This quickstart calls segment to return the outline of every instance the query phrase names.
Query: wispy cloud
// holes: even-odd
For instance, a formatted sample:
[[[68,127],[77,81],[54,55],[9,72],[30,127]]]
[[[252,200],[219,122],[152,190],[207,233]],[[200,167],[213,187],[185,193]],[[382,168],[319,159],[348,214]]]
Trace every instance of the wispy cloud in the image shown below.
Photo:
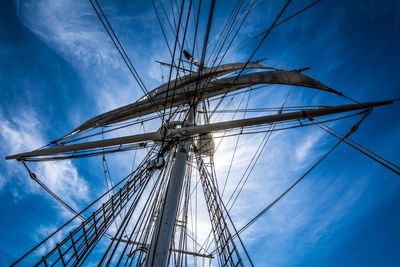
[[[68,233],[76,227],[79,225],[76,223],[71,223],[71,224],[61,230],[55,234],[52,238],[47,241],[34,252],[38,256],[42,256],[49,252],[51,250],[56,246],[56,244],[63,240]],[[54,226],[48,226],[40,225],[32,236],[38,243],[42,241],[42,240],[55,232],[58,228]]]
[[[95,105],[86,113],[87,107],[76,109],[69,115],[71,124],[77,126],[91,117],[110,110],[133,102],[143,94],[134,80],[94,12],[89,2],[73,2],[75,3],[52,1],[24,1],[19,3],[19,17],[23,24],[39,39],[68,62],[78,73],[83,89]],[[147,64],[152,54],[140,53],[136,50],[130,50],[130,45],[124,42],[123,35],[119,34],[122,29],[129,30],[129,36],[139,36],[136,27],[129,27],[124,23],[139,23],[153,29],[156,25],[143,21],[145,14],[116,15],[118,11],[114,10],[113,4],[103,5],[103,9],[130,58],[140,73],[147,75],[154,80],[158,80],[162,77],[156,73],[160,66],[156,63]],[[110,156],[112,162],[117,163],[117,166],[132,166],[132,157],[123,152],[123,155]],[[160,42],[150,42],[149,47],[155,46],[154,53],[160,52],[161,47]],[[121,130],[117,134],[131,134],[138,131],[131,128],[127,130]],[[118,177],[127,174],[115,171],[122,168],[112,168],[111,172]],[[140,38],[139,42],[146,42]],[[145,79],[147,85],[149,79]]]
[[[112,43],[105,39],[106,35],[98,38],[101,31],[99,23],[94,24],[93,22],[96,18],[88,2],[76,2],[72,3],[55,1],[25,1],[20,2],[18,12],[20,18],[24,25],[54,50],[60,54],[68,61],[76,66],[84,64],[86,68],[94,65],[101,66],[108,64],[115,68],[119,67],[120,63],[117,51],[112,47]],[[40,16],[40,20],[36,19]]]
[[[315,147],[318,143],[323,135],[322,131],[317,130],[312,132],[314,133],[310,135],[306,135],[301,143],[298,147],[296,147],[294,152],[297,162],[301,164],[302,163],[306,160],[310,160],[310,155]]]
[[[43,128],[32,109],[26,109],[19,114],[16,114],[13,118],[7,119],[0,113],[0,134],[2,150],[4,154],[9,154],[18,153],[35,149],[45,144],[43,133]],[[46,162],[32,167],[32,169],[37,175],[39,179],[57,194],[61,196],[65,201],[76,208],[78,201],[85,200],[89,197],[89,189],[85,180],[79,176],[78,171],[70,161],[66,160],[61,162]],[[20,179],[29,180],[25,170],[14,161],[7,163],[6,167],[8,175]],[[27,192],[34,193],[45,193],[35,182],[31,181],[27,183],[23,183]]]
[[[141,94],[95,15],[88,2],[42,1],[20,1],[19,15],[22,22],[41,40],[77,70],[83,82],[84,90],[95,99],[96,106],[92,110],[94,115],[133,101]],[[343,218],[351,213],[357,200],[361,198],[364,191],[368,184],[368,178],[353,182],[343,183],[342,177],[323,176],[330,182],[325,184],[311,177],[313,184],[305,180],[264,217],[244,234],[250,246],[257,245],[257,252],[266,250],[264,261],[273,265],[282,261],[282,254],[289,259],[284,262],[291,262],[321,241],[333,236],[342,226]],[[234,220],[238,226],[242,225],[277,196],[309,167],[326,149],[322,133],[318,130],[301,129],[294,134],[274,134],[262,155],[232,213]],[[341,47],[331,44],[332,40],[343,25],[340,18],[345,10],[335,12],[335,19],[328,25],[318,25],[319,16],[307,16],[312,20],[297,20],[282,31],[273,31],[272,38],[278,36],[291,41],[288,45],[276,45],[275,49],[280,49],[279,55],[273,49],[259,53],[267,56],[276,55],[291,62],[308,62],[309,54],[307,49],[317,56],[316,62],[321,65],[318,78],[338,75],[338,70],[350,61],[348,53],[346,58],[341,57]],[[19,152],[24,150],[36,148],[46,143],[42,125],[33,112],[19,114],[10,120],[0,116],[0,133],[3,151]],[[37,174],[50,187],[73,203],[88,196],[88,187],[70,160],[59,163],[46,163],[35,166]],[[141,72],[148,76],[151,82],[161,82],[158,63],[153,63],[154,59],[165,59],[158,57],[158,53],[164,56],[168,54],[160,38],[148,41],[150,50],[130,50],[134,63],[139,62]],[[226,196],[233,191],[251,157],[259,145],[261,135],[241,137],[227,189]],[[215,157],[220,186],[226,177],[236,139],[227,137]],[[273,9],[255,8],[256,16],[245,25],[244,32],[238,43],[257,33],[265,28],[265,17],[274,18]],[[258,94],[259,106],[277,106],[285,92],[280,92],[274,88],[269,88],[265,92]],[[290,99],[292,103],[320,104],[321,96],[307,97],[303,93],[306,89],[295,88]],[[119,169],[130,167],[133,156],[127,153],[110,158],[112,174]],[[199,219],[198,228],[200,233],[208,233],[210,228],[206,209],[203,205],[198,212]],[[11,162],[7,167],[8,173],[26,178],[26,172]],[[233,61],[247,60],[248,52],[247,47],[228,57]],[[38,193],[37,185],[31,182],[24,185],[29,193]],[[81,114],[77,111],[73,120],[79,122],[89,114]],[[51,232],[52,228],[40,227],[39,231],[44,235]],[[307,34],[311,31],[319,32],[319,38],[311,38]],[[24,197],[19,191],[13,189],[12,193],[15,198]],[[372,14],[370,1],[362,7]],[[121,16],[118,20],[128,24],[128,16]],[[4,177],[0,176],[0,191],[5,185]],[[146,29],[150,31],[158,26],[149,23]],[[139,20],[149,21],[143,14]],[[113,15],[113,10],[109,7],[108,11]],[[307,38],[297,38],[304,34]],[[200,202],[204,205],[204,199],[200,198]],[[303,46],[306,39],[308,46]],[[206,238],[200,234],[200,239]],[[278,43],[274,39],[272,44]],[[152,59],[150,64],[148,58]]]
[[[4,186],[6,182],[6,180],[1,174],[0,177],[0,192]]]
[[[62,57],[77,70],[82,80],[83,88],[91,97],[97,105],[97,109],[93,115],[103,112],[134,101],[140,91],[137,86],[113,44],[102,27],[97,17],[88,2],[74,2],[74,3],[54,1],[25,1],[20,3],[18,11],[20,19],[25,26],[29,29],[42,41]],[[82,116],[82,119],[88,119],[88,117]],[[36,19],[40,16],[40,20]]]

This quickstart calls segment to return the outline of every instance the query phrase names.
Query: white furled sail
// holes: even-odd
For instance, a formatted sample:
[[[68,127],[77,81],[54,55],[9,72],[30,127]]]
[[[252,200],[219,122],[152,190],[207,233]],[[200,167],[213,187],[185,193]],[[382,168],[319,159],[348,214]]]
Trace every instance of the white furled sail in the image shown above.
[[[197,101],[259,84],[282,84],[306,87],[329,92],[340,95],[337,91],[310,77],[295,71],[269,71],[257,72],[207,81],[203,79],[224,75],[233,71],[243,68],[243,63],[232,64],[222,65],[216,68],[213,73],[212,68],[208,69],[200,74],[196,73],[188,75],[170,83],[170,88],[166,91],[167,85],[165,84],[155,89],[149,93],[152,99],[146,98],[141,98],[138,101],[102,114],[90,119],[75,129],[72,133],[77,133],[90,128],[100,127],[144,115],[150,114],[156,112],[156,108],[161,110],[167,107],[174,107],[190,103],[195,96]],[[192,83],[200,76],[203,82],[197,85]],[[250,68],[258,68],[259,64],[251,63]]]

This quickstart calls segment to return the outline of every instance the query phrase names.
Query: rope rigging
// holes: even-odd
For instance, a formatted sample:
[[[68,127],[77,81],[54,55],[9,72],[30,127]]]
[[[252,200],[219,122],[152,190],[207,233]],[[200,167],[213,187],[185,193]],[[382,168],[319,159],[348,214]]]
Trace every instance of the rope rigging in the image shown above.
[[[84,211],[85,212],[100,200],[107,195],[113,190],[117,188],[120,185],[127,180],[130,181],[134,176],[139,174],[140,168],[141,167],[139,167],[133,172],[132,172],[126,176],[117,183],[109,190],[104,193],[92,202],[85,208],[78,213],[69,220],[62,225],[52,233],[27,252],[13,263],[12,266],[13,266],[20,262],[29,255],[40,247],[51,238],[61,231],[63,229],[73,221],[80,216],[83,216]],[[152,150],[151,152],[146,155],[148,156],[144,157],[144,158],[139,166],[145,166],[144,165],[146,164],[153,152]],[[125,186],[120,189],[120,191],[124,188],[126,188],[127,183]],[[113,199],[111,199],[106,202],[108,202]]]
[[[272,133],[275,128],[277,124],[278,123],[275,123],[270,126],[270,131],[266,133],[261,143],[245,171],[242,177],[237,185],[235,189],[232,193],[227,203],[227,205],[228,205],[235,193],[240,184],[243,179],[244,181],[241,186],[232,202],[230,207],[229,210],[231,210],[243,189],[245,184],[249,178],[254,168],[266,145],[271,137]],[[282,104],[281,109],[278,113],[282,113],[282,110],[286,103],[292,91],[293,87],[291,87]],[[247,171],[247,176],[245,179],[244,178]],[[254,164],[251,166],[252,162]]]
[[[231,205],[230,206],[227,211],[230,212],[233,206],[238,198],[251,174],[256,164],[271,136],[273,131],[278,123],[274,123],[269,126],[269,129],[265,134],[262,140],[252,158],[245,170],[243,174],[230,196],[227,202],[227,206]],[[290,89],[284,100],[280,110],[278,113],[280,112],[281,113],[283,108],[285,105],[291,93],[293,88],[290,88]],[[226,178],[225,183],[227,180]],[[224,188],[225,190],[225,185]]]
[[[168,40],[164,30],[164,26],[163,28],[159,15],[157,11],[157,9],[155,5],[154,0],[152,0],[152,5],[156,15],[158,23],[159,23],[163,36],[164,39],[168,49],[169,53],[171,56],[172,58],[172,55],[171,48],[170,48]],[[164,79],[163,76],[162,79]],[[161,64],[160,65],[161,67]],[[162,74],[162,71],[161,72]]]
[[[192,0],[191,0],[189,4],[188,14],[187,17],[185,25],[185,29],[184,29],[182,45],[181,44],[179,56],[178,67],[179,69],[180,64],[182,61],[182,55],[185,50],[184,49],[184,43],[186,39],[187,29],[188,29],[190,13],[192,8]],[[169,114],[173,114],[172,111],[174,100],[175,95],[176,91],[176,87],[178,79],[178,72],[179,74],[178,70],[176,75],[173,92],[171,101],[170,110]],[[166,102],[165,104],[164,113],[167,108]],[[167,91],[166,98],[167,100],[168,95],[168,87]],[[171,118],[171,117],[166,121],[169,122]],[[183,5],[182,8],[183,10]]]
[[[29,175],[31,179],[38,183],[48,194],[60,204],[72,213],[77,217],[83,221],[86,219],[81,215],[81,214],[77,212],[69,205],[59,197],[50,189],[38,178],[37,178],[36,174],[31,171],[26,164],[25,161],[22,161],[22,163],[28,172]]]
[[[313,170],[331,153],[347,138],[357,130],[364,119],[369,115],[369,111],[364,113],[364,115],[357,123],[353,125],[346,135],[341,138],[337,143],[316,162],[298,179],[280,195],[272,202],[268,205],[254,217],[237,232],[237,235],[239,235],[249,228],[253,224],[265,214],[274,206],[285,196],[298,184]],[[211,253],[214,254],[217,252],[217,248]],[[314,120],[314,118],[310,118],[310,122]],[[233,236],[234,239],[237,236]]]
[[[164,124],[165,120],[165,113],[167,109],[166,104],[167,106],[167,101],[170,89],[170,85],[171,81],[173,68],[172,67],[174,64],[175,57],[176,51],[177,46],[179,46],[178,42],[179,38],[179,32],[181,24],[181,22],[185,1],[182,1],[181,10],[180,8],[179,15],[179,20],[176,32],[174,45],[173,52],[171,58],[171,66],[170,68],[168,80],[166,92],[164,107],[164,109],[162,117],[162,124]],[[180,61],[178,61],[178,68],[180,65]],[[177,70],[176,74],[177,73],[176,75],[178,75],[179,72]],[[181,57],[181,53],[179,53],[180,55],[180,59]],[[175,86],[174,88],[174,94],[175,92]],[[191,6],[191,2],[192,2],[191,0],[190,4]],[[176,76],[176,78],[179,77],[177,76]]]
[[[396,174],[400,176],[400,167],[383,158],[375,153],[371,151],[354,141],[348,138],[348,136],[344,136],[339,133],[326,125],[322,123],[317,123],[319,124],[314,124],[316,125],[321,129],[325,131],[335,137],[339,139],[343,139],[343,142],[350,146],[369,158],[386,168]],[[314,120],[318,122],[317,118]]]
[[[272,29],[284,12],[288,6],[290,4],[291,0],[287,0],[286,4],[285,5],[281,10],[277,17],[276,16],[275,20],[268,29],[265,33],[263,37],[256,47],[251,55],[248,59],[246,63],[243,67],[239,72],[232,84],[233,85],[230,85],[223,96],[219,102],[216,106],[214,110],[216,110],[224,98],[230,90],[230,88],[234,85],[245,69],[246,67],[252,59],[259,48],[269,34]],[[210,116],[210,118],[213,114],[213,111]]]
[[[230,163],[229,167],[225,180],[222,191],[221,196],[222,197],[223,197],[226,187],[230,172],[231,172],[231,170],[235,155],[236,155],[236,151],[238,146],[240,136],[239,134],[236,140],[234,149]],[[250,93],[249,91],[248,99],[247,101],[245,110],[247,110],[250,99]],[[245,118],[246,112],[243,114],[243,118]]]
[[[273,28],[277,27],[282,24],[293,18],[298,15],[302,13],[313,6],[320,2],[322,0],[317,0],[295,13],[289,16],[278,23],[273,27]],[[242,47],[251,42],[255,40],[267,32],[267,30],[264,31],[251,38],[240,45],[231,51],[230,52],[228,55],[229,55],[235,52]]]
[[[214,238],[217,244],[220,243],[220,259],[223,265],[227,265],[228,263],[234,266],[244,266],[241,258],[231,236],[232,236],[229,229],[228,224],[232,227],[233,232],[237,233],[236,228],[229,214],[229,212],[221,198],[213,180],[212,177],[205,166],[201,157],[197,157],[196,161],[199,169],[200,177],[209,212],[210,217],[213,227]],[[250,265],[254,266],[248,253],[240,237],[237,235],[241,246],[244,251]],[[233,257],[233,252],[237,254]],[[226,217],[228,221],[225,220]]]
[[[282,73],[289,79],[291,73],[299,74],[308,68],[293,69],[278,62],[257,66],[260,62],[271,59],[266,58],[252,62],[255,55],[272,30],[320,2],[316,1],[281,20],[292,0],[287,0],[272,22],[264,31],[233,50],[229,50],[257,2],[240,0],[236,2],[215,39],[210,41],[210,32],[214,30],[215,0],[208,2],[209,10],[200,14],[202,1],[182,1],[180,6],[176,0],[169,2],[172,16],[168,15],[161,0],[158,5],[152,0],[152,5],[171,59],[170,64],[160,62],[161,76],[164,83],[163,65],[169,67],[168,82],[149,92],[126,53],[97,0],[89,0],[96,14],[132,75],[151,104],[146,103],[149,113],[133,111],[128,104],[124,114],[119,108],[116,118],[110,119],[113,114],[105,113],[89,127],[51,143],[46,148],[61,148],[60,153],[47,156],[19,157],[31,177],[53,198],[75,216],[64,224],[14,263],[18,263],[28,255],[54,240],[56,235],[67,231],[77,217],[83,222],[43,255],[37,264],[82,265],[91,253],[101,255],[99,264],[103,265],[148,266],[159,256],[154,248],[164,233],[162,219],[168,216],[172,218],[172,234],[166,247],[167,265],[183,266],[194,263],[197,267],[198,258],[211,259],[215,256],[217,266],[253,266],[253,262],[240,236],[292,190],[335,149],[344,142],[400,176],[400,167],[388,161],[349,138],[356,130],[369,113],[369,110],[349,109],[345,115],[338,113],[323,113],[340,106],[305,105],[301,106],[285,106],[292,91],[292,86],[280,107],[249,107],[250,98],[255,97],[253,91],[270,85],[255,86],[241,82],[247,87],[239,87],[237,83],[240,76],[254,77],[255,69],[265,68],[267,73]],[[237,201],[272,135],[276,132],[315,125],[340,140],[305,173],[240,229],[236,228],[230,213]],[[106,192],[78,213],[40,181],[28,168],[26,161],[60,160],[100,155],[106,184]],[[228,181],[235,172],[234,165],[238,156],[239,141],[242,136],[261,133],[263,137],[256,150],[247,153],[251,159],[229,197],[226,191]],[[129,158],[133,159],[130,174],[113,185],[106,154],[130,150]],[[217,178],[214,156],[224,138],[236,136],[232,155],[228,155],[229,167],[223,185]],[[247,61],[235,69],[235,64],[221,64],[226,56],[259,37],[262,37]],[[345,136],[330,128],[324,123],[364,115]],[[103,135],[123,129],[134,130],[134,135],[105,139]],[[270,117],[276,116],[276,120],[248,123],[261,117],[248,117],[249,113],[265,113]],[[173,173],[179,162],[184,163],[179,186],[171,186],[176,177]],[[167,202],[167,195],[177,194],[176,211],[169,212],[165,209],[173,202]],[[161,129],[146,133],[144,123],[158,124],[161,118]],[[137,151],[144,148],[148,149],[146,156],[135,168]],[[201,200],[209,217],[207,228],[202,224],[203,216],[200,205]],[[92,143],[87,150],[75,148],[81,139]],[[324,116],[319,120],[308,116],[318,112]],[[205,94],[204,88],[219,90],[214,94]],[[208,22],[203,30],[199,25],[200,18]],[[165,22],[174,35],[174,46],[168,39],[172,40]],[[208,141],[212,142],[212,149],[203,149]],[[240,114],[244,115],[242,120],[233,120]],[[106,200],[101,205],[96,203],[106,196]],[[109,232],[111,224],[115,224],[115,231]],[[354,102],[358,102],[342,94],[338,94]],[[195,28],[193,37],[190,33],[191,27]],[[221,139],[215,149],[215,139]],[[236,86],[241,88],[236,91],[230,90]],[[178,157],[184,154],[184,160],[180,161]],[[232,79],[232,83],[226,82],[226,78]],[[94,206],[94,212],[87,215]],[[230,123],[230,127],[220,125]],[[158,165],[160,159],[166,161]],[[228,201],[223,201],[224,193]],[[208,155],[203,152],[214,151]],[[202,47],[197,44],[202,40]],[[218,81],[223,89],[218,88]]]
[[[95,0],[96,6],[94,5],[92,0],[89,0],[90,3],[100,21],[107,33],[111,39],[115,47],[125,63],[129,70],[132,75],[143,92],[149,99],[157,113],[161,118],[161,114],[157,106],[154,105],[152,98],[147,89],[136,70],[126,52],[115,33],[108,20],[97,0]]]
[[[253,0],[253,4],[247,13],[235,35],[231,41],[231,43],[232,43],[240,29],[241,25],[243,25],[244,22],[251,9],[254,5],[254,1]],[[215,70],[213,74],[207,79],[202,88],[206,88],[205,87],[211,79],[215,73],[217,69],[218,68],[215,68]],[[191,105],[194,105],[194,101],[196,101],[196,97],[198,89],[199,89],[198,85],[196,85],[195,95],[193,98],[193,104]],[[214,58],[216,58],[213,62],[212,66],[208,67],[210,68],[214,68],[215,66],[216,60],[218,55]],[[224,43],[226,42],[224,41],[223,40],[222,45],[218,53],[218,54],[220,53]],[[222,63],[222,58],[219,63],[218,63],[216,67],[217,67]],[[224,27],[228,25],[229,23],[229,18],[228,20]],[[235,14],[234,13],[234,11],[233,11],[231,15]],[[227,35],[224,39],[226,40],[228,33]],[[235,19],[237,15],[236,13],[235,17]],[[237,12],[239,12],[239,8]],[[200,76],[200,72],[199,70],[199,74]],[[226,48],[229,49],[229,48],[230,47]],[[234,9],[235,11],[235,8]],[[234,19],[233,20],[234,22]],[[211,56],[210,57],[211,59]]]

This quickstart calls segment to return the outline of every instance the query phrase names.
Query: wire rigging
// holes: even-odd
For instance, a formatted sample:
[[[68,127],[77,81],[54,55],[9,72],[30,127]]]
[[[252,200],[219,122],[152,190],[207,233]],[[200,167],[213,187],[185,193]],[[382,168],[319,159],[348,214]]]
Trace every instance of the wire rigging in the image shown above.
[[[316,162],[298,179],[280,195],[272,202],[265,208],[261,211],[245,225],[241,228],[240,229],[237,234],[240,235],[265,214],[274,206],[285,196],[298,184],[313,170],[331,153],[347,138],[356,131],[359,127],[361,123],[369,114],[369,112],[366,112],[362,118],[352,127],[351,128],[345,136],[344,136],[326,153]],[[214,254],[217,252],[217,249],[216,249],[211,253]],[[310,118],[311,121],[315,118]],[[237,236],[233,236],[234,239]]]
[[[278,123],[274,123],[272,124],[271,124],[269,129],[270,131],[265,134],[262,141],[256,151],[256,152],[253,156],[253,157],[240,180],[235,189],[232,193],[227,203],[229,204],[232,199],[229,210],[231,210],[233,206],[237,200],[244,187],[245,184],[249,178],[258,160],[270,139],[275,128],[277,124]],[[281,109],[278,113],[282,113],[282,110],[286,103],[292,91],[293,87],[291,87],[282,104]],[[238,189],[240,184],[243,179],[244,179],[243,183],[241,185],[240,189]],[[235,198],[232,197],[236,194],[236,195]],[[246,174],[247,171],[247,176]]]
[[[335,137],[339,139],[343,139],[343,142],[350,146],[369,158],[386,168],[396,174],[400,176],[400,167],[394,164],[371,151],[362,146],[356,142],[352,140],[348,139],[348,136],[344,136],[334,130],[328,126],[322,123],[317,123],[319,124],[314,124],[316,125],[321,129],[325,131]],[[319,120],[315,119],[314,120],[318,122],[318,121]]]
[[[96,199],[93,201],[77,214],[74,216],[69,220],[62,225],[52,233],[45,238],[35,246],[18,259],[12,264],[12,266],[16,265],[18,263],[29,255],[34,251],[41,246],[51,238],[61,231],[63,229],[78,217],[83,215],[84,211],[85,212],[105,196],[112,190],[113,190],[123,183],[125,181],[132,178],[139,171],[139,167],[133,172],[132,172],[126,176],[117,183],[109,190],[104,193]],[[142,161],[140,165],[141,166],[143,166],[149,159],[152,154],[154,149],[152,149]]]
[[[235,79],[232,83],[227,89],[225,93],[219,102],[216,106],[214,110],[216,110],[217,109],[224,98],[229,92],[233,85],[235,85],[237,81],[246,68],[246,67],[252,59],[259,48],[269,34],[284,12],[288,6],[290,4],[291,0],[287,0],[286,4],[285,5],[281,10],[277,17],[276,17],[274,21],[265,33],[263,37],[258,44],[251,55],[248,59],[244,66],[241,69]],[[210,117],[214,114],[212,113],[211,113]]]
[[[293,18],[298,15],[302,13],[316,4],[322,0],[317,0],[295,13],[289,16],[278,23],[273,27],[273,28],[277,27],[282,24]],[[242,47],[251,42],[255,40],[267,32],[267,30],[264,31],[251,38],[240,45],[228,53],[228,55],[229,55],[235,52]]]
[[[164,105],[164,109],[161,119],[162,117],[162,124],[164,124],[165,120],[165,115],[167,108],[167,102],[170,89],[170,85],[171,81],[173,68],[172,67],[174,64],[175,56],[177,47],[179,44],[178,45],[179,35],[179,31],[181,24],[182,17],[185,1],[183,0],[182,3],[181,8],[179,12],[179,20],[175,38],[174,46],[172,55],[171,60],[171,62],[167,86],[165,100]],[[181,62],[178,62],[178,68],[180,63]],[[177,71],[177,76],[178,74],[178,69]]]
[[[39,180],[41,179],[37,178],[36,174],[31,171],[26,164],[25,161],[21,161],[28,172],[31,179],[38,183],[51,197],[68,210],[72,213],[77,217],[84,221],[86,219],[81,215],[82,214],[77,212],[69,205],[59,197],[41,181]]]
[[[117,265],[131,266],[132,264],[143,265],[149,256],[149,249],[153,239],[157,238],[161,228],[155,225],[162,223],[156,219],[163,216],[165,203],[164,197],[170,189],[169,182],[173,163],[172,159],[178,148],[179,142],[191,141],[193,145],[189,150],[179,198],[167,264],[181,266],[188,263],[187,255],[212,257],[219,251],[218,264],[223,267],[229,262],[235,266],[244,266],[239,253],[246,253],[249,264],[254,266],[240,235],[265,214],[284,197],[343,142],[400,176],[400,167],[367,149],[349,138],[359,127],[371,110],[366,110],[354,114],[339,117],[335,115],[324,116],[321,121],[305,116],[301,119],[225,130],[222,136],[204,137],[204,140],[221,138],[216,150],[225,137],[237,136],[227,175],[220,195],[213,155],[206,162],[197,145],[202,136],[175,137],[172,141],[164,137],[161,142],[155,141],[153,146],[146,143],[138,144],[136,148],[132,145],[96,149],[76,153],[77,151],[47,160],[81,157],[91,155],[102,155],[102,162],[107,191],[79,213],[66,203],[37,178],[29,169],[24,160],[22,162],[29,174],[47,193],[75,216],[15,262],[13,266],[41,246],[76,218],[89,222],[82,214],[106,195],[111,195],[110,215],[103,209],[104,222],[113,221],[116,225],[116,232],[111,236],[102,228],[96,229],[96,218],[93,212],[93,230],[96,234],[89,247],[82,243],[78,245],[78,250],[85,250],[80,256],[75,250],[76,263],[85,261],[89,254],[100,241],[105,233],[111,240],[101,258],[100,265],[108,265],[117,261]],[[159,63],[163,80],[162,65],[169,65],[169,72],[164,107],[162,111],[154,103],[153,99],[125,51],[97,0],[89,0],[96,14],[129,70],[139,86],[152,105],[157,115],[103,126],[98,134],[91,129],[83,131],[73,138],[67,137],[62,144],[55,141],[48,146],[61,145],[92,137],[109,132],[139,124],[139,135],[144,122],[161,118],[163,126],[167,127],[170,121],[178,119],[183,125],[193,111],[195,124],[207,125],[214,114],[213,120],[222,118],[229,113],[234,113],[232,119],[239,113],[243,112],[243,119],[250,112],[278,112],[303,110],[304,107],[321,108],[317,105],[284,107],[294,87],[291,87],[281,107],[248,108],[251,91],[265,87],[250,87],[232,94],[231,90],[241,75],[253,71],[246,68],[260,47],[272,30],[320,2],[316,1],[280,21],[292,0],[288,0],[271,25],[264,31],[230,52],[231,47],[251,11],[256,4],[256,0],[246,2],[238,0],[214,41],[208,42],[214,15],[215,0],[211,1],[207,19],[201,54],[197,40],[200,17],[201,0],[196,11],[196,1],[191,0],[187,6],[184,0],[179,8],[177,0],[170,0],[172,18],[168,17],[163,4],[159,0],[162,10],[175,38],[173,50],[169,43],[166,29],[163,25],[154,0],[152,4],[155,13],[171,58],[171,64]],[[242,191],[266,145],[274,132],[301,127],[315,125],[340,140],[329,151],[288,188],[239,230],[234,225],[230,212]],[[236,75],[232,84],[228,85],[225,93],[221,96],[210,99],[204,99],[197,94],[213,79],[222,76],[216,71],[227,54],[262,36],[262,38],[244,65],[239,69],[225,76]],[[241,135],[265,133],[255,153],[226,203],[222,200],[232,168]],[[131,173],[113,186],[105,154],[135,149]],[[198,67],[197,78],[191,76],[190,85],[195,85],[194,97],[186,93],[187,105],[173,108],[178,80],[189,76],[180,76],[188,72],[192,73],[193,64]],[[197,184],[201,184],[208,210],[212,229],[204,242],[197,240],[201,225],[199,226]],[[363,114],[363,116],[344,136],[323,123],[333,121]],[[127,195],[125,206],[120,205],[125,214],[114,212],[114,196],[123,198],[122,189],[131,190],[130,183],[137,176],[144,177],[144,183],[139,185],[133,184],[135,194],[130,200]],[[45,260],[58,250],[60,257],[52,264],[61,263],[66,266],[71,259],[65,263],[62,257],[70,251],[61,251],[62,245],[58,245],[38,263],[47,264]],[[152,148],[134,171],[137,148]],[[148,167],[161,157],[165,157],[167,161],[157,176],[153,175],[155,168]],[[195,27],[194,40],[190,50],[188,43],[191,37],[188,33],[192,14]],[[233,103],[234,96],[244,94],[236,110],[228,109]],[[184,60],[181,55],[189,49],[193,59]],[[226,96],[231,97],[223,110],[219,108]],[[127,180],[127,181],[117,194],[113,190]],[[200,59],[200,64],[194,62],[195,49]],[[244,109],[239,109],[247,94],[248,98]],[[239,239],[241,248],[237,249],[233,241]],[[192,168],[196,162],[198,172],[193,175]],[[117,226],[115,218],[118,214],[122,222]],[[210,72],[205,76],[201,77],[206,68]],[[189,239],[195,252],[191,253]],[[203,105],[203,111],[197,110],[199,105]],[[171,104],[168,112],[167,104],[170,99]],[[352,101],[358,102],[346,96],[342,96]],[[71,235],[72,246],[76,249]],[[203,251],[209,255],[199,255]],[[214,240],[216,248],[211,247]],[[103,127],[110,127],[105,132]],[[212,112],[210,101],[214,106]]]
[[[97,0],[95,0],[96,6],[94,5],[92,0],[89,0],[90,3],[101,23],[105,29],[107,33],[111,39],[115,47],[120,55],[134,78],[145,95],[148,96],[149,100],[153,106],[154,109],[159,115],[161,118],[161,114],[157,106],[155,105],[151,95],[149,93],[140,77],[127,54],[126,54],[125,50],[119,40],[109,22],[107,18]],[[97,9],[97,7],[100,11],[100,14]]]
[[[225,181],[221,195],[221,197],[223,197],[226,187],[227,183],[231,170],[236,153],[236,152],[238,145],[240,137],[240,135],[239,134],[236,140],[234,149],[230,163],[228,171],[226,176]],[[246,105],[246,110],[247,108],[249,103],[250,97],[250,93],[249,91],[248,99]],[[244,119],[246,114],[246,113],[244,113],[243,116]]]

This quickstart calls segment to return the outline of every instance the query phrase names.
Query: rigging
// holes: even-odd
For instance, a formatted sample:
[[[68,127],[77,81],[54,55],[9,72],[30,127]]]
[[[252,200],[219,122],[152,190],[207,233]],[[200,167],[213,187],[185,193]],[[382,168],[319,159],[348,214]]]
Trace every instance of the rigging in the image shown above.
[[[96,14],[123,60],[144,94],[138,101],[97,116],[88,120],[66,136],[34,151],[11,155],[6,158],[21,160],[31,177],[35,177],[27,167],[25,161],[58,160],[91,156],[101,156],[107,189],[105,193],[80,212],[76,212],[36,178],[34,180],[62,205],[76,215],[14,263],[18,263],[47,242],[59,232],[65,238],[47,251],[41,259],[35,260],[37,264],[50,264],[77,265],[89,260],[90,255],[101,253],[100,264],[108,265],[112,263],[144,266],[189,265],[188,254],[197,265],[197,258],[215,258],[220,266],[253,266],[253,261],[240,235],[287,194],[343,141],[399,175],[399,167],[348,138],[374,107],[392,104],[394,100],[365,103],[359,103],[314,79],[301,73],[309,68],[293,69],[278,63],[265,65],[260,64],[264,59],[251,62],[256,53],[273,29],[315,5],[316,1],[297,12],[281,20],[291,1],[288,0],[268,28],[254,39],[262,38],[248,59],[242,63],[222,64],[234,41],[257,1],[237,1],[215,39],[211,41],[211,32],[215,26],[215,0],[211,1],[205,16],[200,13],[202,1],[182,1],[180,5],[173,0],[166,7],[159,1],[165,20],[161,18],[154,0],[152,5],[171,59],[170,63],[157,62],[169,68],[168,81],[152,90],[148,91],[120,42],[97,0],[89,0]],[[314,125],[340,139],[333,147],[300,178],[239,230],[235,225],[231,212],[271,136],[278,131]],[[307,105],[285,106],[294,85],[332,93],[352,100],[355,104],[335,106]],[[263,137],[257,149],[248,153],[252,158],[232,193],[225,190],[232,172],[240,137],[263,132]],[[281,107],[249,107],[250,95],[254,98],[254,91],[272,84],[291,86]],[[134,150],[130,174],[113,186],[105,154]],[[224,138],[237,136],[232,157],[228,157],[229,167],[223,186],[218,182],[214,154]],[[335,121],[364,114],[360,121],[345,137],[324,124],[329,121]],[[161,23],[166,20],[175,38],[173,50],[168,41],[167,28]],[[135,169],[136,152],[145,151],[149,148],[143,160]],[[143,123],[160,126],[158,130],[145,133]],[[207,23],[204,32],[200,31],[200,18],[206,18]],[[204,216],[209,217],[208,228],[200,224]],[[71,222],[79,217],[83,222],[75,228]],[[237,109],[231,108],[237,104],[235,96],[243,95]],[[196,43],[204,33],[202,48]],[[230,193],[229,201],[223,201],[224,193]],[[191,21],[195,29],[194,36],[190,35]],[[205,213],[201,214],[200,203],[204,203]],[[215,150],[214,139],[221,139]],[[170,8],[172,18],[168,16],[165,8]],[[105,139],[103,133],[109,133],[112,138]],[[243,113],[243,118],[234,120],[239,113]],[[74,228],[70,233],[63,235],[69,227]],[[131,134],[120,137],[122,130]],[[239,109],[247,96],[245,108]],[[197,67],[194,57],[201,58]],[[208,237],[201,236],[200,232],[209,233]],[[250,112],[255,113],[255,117],[248,117]],[[121,223],[116,223],[117,217],[121,218]],[[227,101],[226,107],[218,109]],[[101,198],[104,203],[96,205]],[[93,209],[94,213],[89,214],[89,208]]]

